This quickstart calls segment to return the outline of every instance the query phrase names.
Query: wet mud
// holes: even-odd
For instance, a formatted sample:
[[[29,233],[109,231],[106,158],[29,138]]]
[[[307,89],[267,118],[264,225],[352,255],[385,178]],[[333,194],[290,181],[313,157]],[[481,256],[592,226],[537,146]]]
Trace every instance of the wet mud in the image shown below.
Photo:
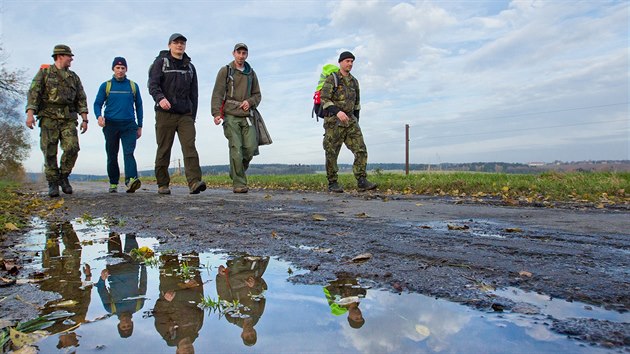
[[[291,278],[292,282],[324,285],[341,274],[372,281],[377,287],[394,292],[412,292],[456,302],[486,311],[529,314],[538,313],[540,305],[502,295],[501,289],[512,288],[625,313],[630,309],[630,211],[623,209],[599,209],[575,206],[558,208],[501,206],[494,203],[463,203],[445,199],[417,196],[396,196],[373,193],[351,193],[337,194],[264,190],[252,190],[247,194],[233,194],[229,189],[211,189],[198,195],[189,195],[186,187],[174,187],[172,195],[158,195],[156,185],[147,185],[133,194],[120,193],[108,194],[106,183],[74,183],[75,194],[63,196],[65,203],[47,218],[66,222],[82,216],[106,219],[112,231],[159,239],[160,251],[175,250],[180,253],[219,250],[226,253],[240,252],[276,257],[309,271]],[[553,331],[598,346],[629,349],[630,345],[630,323],[595,319],[553,318]],[[47,286],[26,283],[0,286],[0,316],[10,319],[28,319],[37,315],[37,308],[25,304],[42,304],[62,297]],[[13,246],[22,242],[19,233],[12,233],[3,242],[3,257],[25,265],[39,255],[14,252]],[[19,274],[18,277],[33,278],[37,274]],[[44,193],[44,185],[33,187]]]

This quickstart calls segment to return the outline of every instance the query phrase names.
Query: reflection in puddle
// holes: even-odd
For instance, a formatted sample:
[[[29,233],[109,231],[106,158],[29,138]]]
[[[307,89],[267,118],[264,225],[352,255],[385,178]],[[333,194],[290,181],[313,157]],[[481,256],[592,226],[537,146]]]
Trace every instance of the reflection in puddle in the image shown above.
[[[554,352],[591,353],[606,350],[584,345],[548,331],[549,319],[544,316],[483,313],[461,305],[416,294],[398,294],[372,289],[359,279],[340,276],[324,286],[292,284],[286,280],[292,275],[305,273],[284,262],[265,256],[165,252],[154,257],[159,261],[143,263],[128,255],[132,249],[144,247],[155,248],[158,244],[156,239],[110,233],[105,222],[48,224],[35,219],[34,228],[23,248],[30,251],[42,251],[41,264],[34,264],[36,268],[43,267],[48,278],[40,284],[43,289],[58,292],[62,297],[47,304],[42,313],[65,311],[72,313],[46,329],[53,334],[37,343],[40,353],[90,352],[109,353],[279,352],[283,353],[314,352],[375,353],[423,352],[485,353],[490,352]]]

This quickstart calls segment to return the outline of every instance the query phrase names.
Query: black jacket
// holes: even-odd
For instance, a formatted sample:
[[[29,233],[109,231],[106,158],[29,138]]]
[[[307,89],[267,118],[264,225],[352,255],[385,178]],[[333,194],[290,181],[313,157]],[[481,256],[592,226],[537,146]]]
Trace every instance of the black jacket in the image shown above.
[[[184,53],[183,59],[179,60],[172,57],[169,50],[162,50],[149,69],[148,89],[155,102],[155,110],[165,111],[171,113],[190,115],[195,120],[198,106],[198,85],[196,69],[191,62],[191,58]],[[162,109],[159,105],[159,101],[165,98],[171,103],[171,109],[167,111]]]

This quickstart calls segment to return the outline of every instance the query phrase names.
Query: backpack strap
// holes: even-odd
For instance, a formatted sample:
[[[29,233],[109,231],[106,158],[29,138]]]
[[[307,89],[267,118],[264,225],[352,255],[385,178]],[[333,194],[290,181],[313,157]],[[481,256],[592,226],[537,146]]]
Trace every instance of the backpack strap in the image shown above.
[[[110,93],[112,84],[112,79],[111,79],[106,82],[105,93],[105,95],[106,99],[107,99]],[[131,89],[131,90],[135,101],[136,95],[136,85],[133,80],[129,80]]]

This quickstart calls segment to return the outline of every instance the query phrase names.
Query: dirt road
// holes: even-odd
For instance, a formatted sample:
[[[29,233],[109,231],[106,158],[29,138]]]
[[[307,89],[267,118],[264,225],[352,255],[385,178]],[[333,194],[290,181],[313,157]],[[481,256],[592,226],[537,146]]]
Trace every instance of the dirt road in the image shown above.
[[[411,291],[462,303],[490,311],[536,311],[522,304],[495,294],[489,290],[515,287],[570,301],[577,301],[621,312],[630,311],[630,212],[626,210],[610,210],[567,208],[529,208],[460,203],[451,200],[414,196],[387,196],[376,193],[345,193],[340,195],[264,190],[252,190],[247,194],[234,194],[228,189],[212,189],[197,195],[189,195],[185,187],[175,187],[171,196],[158,195],[156,185],[147,185],[134,194],[108,194],[106,183],[74,183],[75,194],[65,197],[64,206],[55,212],[55,218],[69,220],[84,215],[111,218],[113,231],[135,233],[140,237],[157,237],[165,251],[220,250],[227,253],[238,252],[279,257],[312,272],[292,279],[297,282],[324,283],[342,272],[373,280],[383,288],[398,292]],[[630,324],[596,320],[554,319],[554,330],[593,343],[630,348]],[[356,256],[370,254],[364,262],[353,262]],[[43,194],[45,186],[37,186]]]

